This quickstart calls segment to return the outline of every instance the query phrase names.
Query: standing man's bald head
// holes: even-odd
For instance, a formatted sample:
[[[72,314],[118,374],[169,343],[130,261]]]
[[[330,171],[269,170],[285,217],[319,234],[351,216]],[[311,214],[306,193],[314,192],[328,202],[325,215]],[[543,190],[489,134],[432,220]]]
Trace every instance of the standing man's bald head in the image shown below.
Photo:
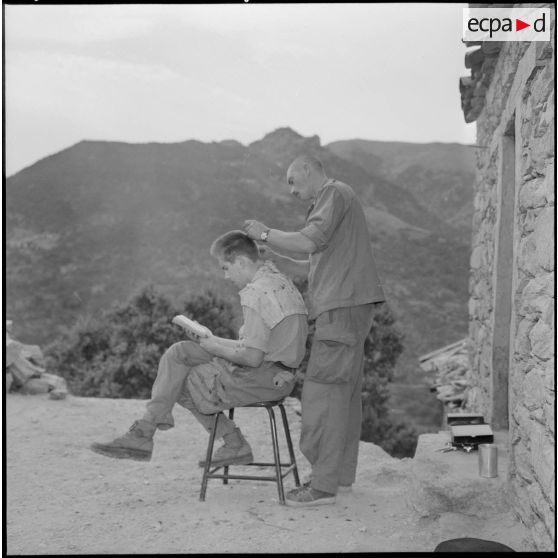
[[[325,176],[324,168],[322,162],[317,158],[313,156],[304,155],[298,157],[291,163],[291,167],[297,169],[302,169],[306,167],[310,168],[313,171],[324,176]]]
[[[290,193],[302,200],[308,200],[314,197],[326,181],[328,180],[324,170],[323,165],[319,159],[313,156],[304,155],[296,158],[289,167],[287,173],[287,180],[290,187]]]

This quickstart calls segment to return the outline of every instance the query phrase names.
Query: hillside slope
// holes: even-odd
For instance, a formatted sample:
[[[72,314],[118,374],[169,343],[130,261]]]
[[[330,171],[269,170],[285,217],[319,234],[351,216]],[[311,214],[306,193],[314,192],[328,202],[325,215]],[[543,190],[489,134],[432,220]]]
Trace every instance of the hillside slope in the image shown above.
[[[318,136],[304,137],[289,128],[280,128],[247,147],[233,140],[214,143],[190,141],[174,144],[132,144],[86,140],[41,161],[8,178],[6,185],[6,280],[8,317],[14,320],[15,336],[29,343],[46,344],[77,320],[96,315],[117,301],[125,301],[139,287],[150,283],[177,300],[209,287],[236,303],[235,291],[223,279],[207,249],[216,235],[240,227],[246,218],[258,218],[270,226],[293,231],[302,225],[307,205],[291,198],[284,178],[289,161],[301,153],[313,153],[322,159],[329,175],[351,184],[365,203],[371,237],[388,299],[406,339],[398,374],[405,375],[416,368],[416,356],[462,337],[466,331],[469,242],[457,229],[440,217],[404,187],[380,173],[338,155],[321,145]]]
[[[470,236],[473,208],[472,204],[473,186],[475,175],[475,153],[472,147],[459,144],[430,143],[418,144],[399,142],[385,142],[365,140],[347,140],[330,143],[326,147],[338,155],[361,166],[369,172],[374,172],[397,184],[413,195],[419,204],[437,215],[460,232],[467,241]]]

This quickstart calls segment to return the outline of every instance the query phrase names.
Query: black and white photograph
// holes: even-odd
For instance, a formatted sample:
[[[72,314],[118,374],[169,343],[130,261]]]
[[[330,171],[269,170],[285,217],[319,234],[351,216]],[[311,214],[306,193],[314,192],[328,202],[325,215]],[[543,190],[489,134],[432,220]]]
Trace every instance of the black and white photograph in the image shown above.
[[[556,119],[556,3],[362,2],[97,3],[28,0],[3,2],[4,361],[4,555],[277,554],[483,552],[556,553],[556,286]]]

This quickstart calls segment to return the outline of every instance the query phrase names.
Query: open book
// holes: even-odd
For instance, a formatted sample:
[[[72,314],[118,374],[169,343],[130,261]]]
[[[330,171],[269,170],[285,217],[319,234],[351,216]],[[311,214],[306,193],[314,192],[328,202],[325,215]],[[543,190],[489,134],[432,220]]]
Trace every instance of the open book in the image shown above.
[[[210,329],[200,324],[196,321],[192,320],[187,317],[183,315],[177,315],[172,318],[172,323],[173,323],[182,327],[188,332],[200,338],[205,338],[210,337],[212,333]]]

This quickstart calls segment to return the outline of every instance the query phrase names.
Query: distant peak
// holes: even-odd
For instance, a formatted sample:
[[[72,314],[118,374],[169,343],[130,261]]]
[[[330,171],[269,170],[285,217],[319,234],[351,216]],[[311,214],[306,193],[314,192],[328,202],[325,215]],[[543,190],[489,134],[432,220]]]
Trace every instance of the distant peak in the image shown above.
[[[221,145],[231,147],[244,147],[242,143],[236,140],[232,139],[228,139],[217,142]]]
[[[289,127],[281,127],[269,133],[264,136],[263,140],[271,140],[288,138],[289,139],[303,139],[303,136],[298,133]]]
[[[317,135],[305,137],[295,131],[289,127],[281,127],[267,134],[260,140],[254,142],[249,146],[252,147],[261,148],[293,146],[298,146],[299,149],[302,145],[306,149],[320,149],[320,139]]]

